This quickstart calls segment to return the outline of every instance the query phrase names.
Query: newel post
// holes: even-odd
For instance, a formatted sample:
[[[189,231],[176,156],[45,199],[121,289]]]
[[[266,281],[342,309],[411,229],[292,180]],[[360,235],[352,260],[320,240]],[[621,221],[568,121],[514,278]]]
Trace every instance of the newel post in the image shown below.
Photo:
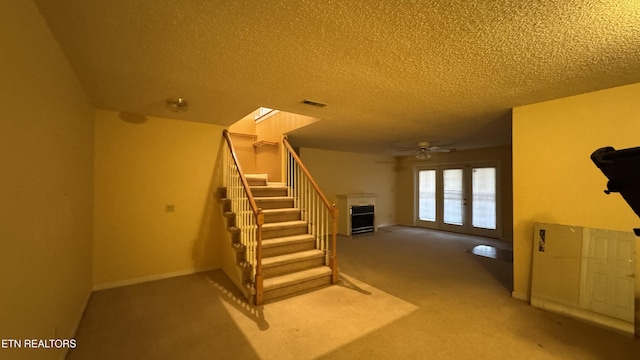
[[[262,209],[258,209],[258,212],[256,216],[257,227],[256,231],[257,231],[256,237],[257,241],[256,248],[256,263],[255,284],[255,288],[256,292],[255,297],[255,305],[259,306],[263,304],[263,279],[261,262],[262,258],[262,227],[264,223],[264,215]]]
[[[331,250],[331,254],[330,265],[332,272],[332,284],[338,284],[338,271],[337,248],[337,241],[336,237],[337,229],[337,218],[339,212],[335,204],[332,204],[332,231]]]

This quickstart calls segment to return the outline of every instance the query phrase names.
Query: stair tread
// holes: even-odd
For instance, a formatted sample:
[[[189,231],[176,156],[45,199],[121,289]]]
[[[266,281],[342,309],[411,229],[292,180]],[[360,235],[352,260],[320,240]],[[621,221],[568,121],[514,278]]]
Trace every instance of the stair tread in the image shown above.
[[[263,282],[263,289],[268,290],[278,288],[298,283],[302,281],[331,275],[332,272],[330,268],[326,266],[322,266],[314,268],[301,271],[266,279]]]
[[[267,214],[274,213],[279,213],[290,212],[294,213],[296,212],[300,212],[300,209],[296,208],[278,208],[276,209],[265,209],[264,208],[263,213]]]
[[[311,250],[308,250],[287,254],[270,257],[263,258],[262,263],[263,267],[274,266],[282,263],[293,262],[297,260],[301,261],[318,257],[321,257],[325,255],[323,251],[315,249]]]
[[[307,222],[302,220],[293,220],[291,221],[277,222],[271,223],[267,223],[263,225],[263,230],[271,230],[281,228],[291,227],[302,226],[307,226]]]
[[[266,239],[261,242],[264,248],[268,247],[297,242],[302,242],[311,240],[315,239],[313,235],[307,234],[303,234],[299,235],[296,235]]]
[[[265,201],[282,200],[291,200],[294,198],[287,196],[275,196],[271,197],[255,197],[253,198],[257,201],[261,200]]]

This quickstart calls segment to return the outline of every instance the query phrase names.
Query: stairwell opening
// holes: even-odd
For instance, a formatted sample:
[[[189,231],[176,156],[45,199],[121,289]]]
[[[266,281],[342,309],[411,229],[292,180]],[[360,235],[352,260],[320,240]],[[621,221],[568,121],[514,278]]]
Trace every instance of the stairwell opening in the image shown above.
[[[313,124],[321,119],[264,107],[260,107],[230,126],[229,131],[233,139],[239,161],[245,173],[262,174],[267,174],[269,181],[282,181],[282,162],[283,150],[281,145],[282,137],[292,131]]]

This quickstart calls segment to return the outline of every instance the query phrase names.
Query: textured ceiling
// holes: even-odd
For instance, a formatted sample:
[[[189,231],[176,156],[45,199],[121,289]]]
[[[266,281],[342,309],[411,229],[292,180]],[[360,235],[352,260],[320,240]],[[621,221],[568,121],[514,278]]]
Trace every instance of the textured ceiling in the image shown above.
[[[290,135],[294,145],[389,154],[398,145],[424,140],[461,149],[510,144],[511,107],[633,83],[640,82],[640,1],[636,0],[457,0],[321,0],[238,0],[234,1],[180,0],[35,0],[95,106],[112,110],[225,125],[232,124],[261,105],[323,119]],[[166,98],[179,96],[188,99],[190,111],[179,114],[170,112],[163,106]],[[322,109],[300,103],[304,98],[329,104]]]

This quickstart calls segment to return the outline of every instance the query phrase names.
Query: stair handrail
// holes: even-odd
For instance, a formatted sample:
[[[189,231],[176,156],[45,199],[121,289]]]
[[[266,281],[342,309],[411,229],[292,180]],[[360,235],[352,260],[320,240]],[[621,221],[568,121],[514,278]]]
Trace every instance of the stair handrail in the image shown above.
[[[252,194],[247,180],[241,167],[231,140],[229,131],[227,129],[223,129],[223,135],[229,148],[232,158],[239,173],[240,177],[242,183],[246,193],[247,193],[249,202],[251,206],[252,211],[257,218],[258,214],[262,211],[258,207]]]
[[[311,175],[310,173],[288,141],[286,137],[283,137],[283,141],[284,145],[288,151],[295,160],[298,165],[303,171],[305,175],[310,181],[316,191],[327,208],[330,210],[336,209],[335,205],[331,204],[323,193],[318,185]]]
[[[331,248],[330,246],[331,253],[330,266],[332,270],[332,283],[335,284],[338,282],[338,272],[337,253],[336,249],[337,245],[337,224],[338,210],[335,204],[331,204],[320,188],[317,183],[313,178],[310,173],[285,136],[283,136],[282,139],[283,145],[289,155],[293,158],[297,165],[302,171],[325,206],[332,219],[331,238]]]
[[[263,279],[261,262],[262,264],[262,227],[264,224],[264,215],[261,208],[258,207],[250,189],[248,182],[243,172],[230,136],[228,129],[223,129],[223,137],[225,138],[229,151],[239,175],[242,185],[244,189],[253,214],[255,218],[257,228],[256,232],[255,267],[255,273],[254,284],[256,293],[255,301],[256,305],[262,305],[263,299]]]

